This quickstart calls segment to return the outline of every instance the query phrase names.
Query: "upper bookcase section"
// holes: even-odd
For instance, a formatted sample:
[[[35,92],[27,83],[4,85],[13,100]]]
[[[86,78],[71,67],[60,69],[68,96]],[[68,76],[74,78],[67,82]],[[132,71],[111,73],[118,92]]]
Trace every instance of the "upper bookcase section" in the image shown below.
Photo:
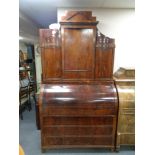
[[[91,11],[68,11],[61,19],[60,24],[61,28],[56,30],[54,29],[40,29],[40,45],[41,49],[42,71],[42,83],[50,83],[66,81],[88,81],[107,80],[112,79],[113,75],[114,52],[115,48],[115,40],[105,36],[97,30],[97,24],[96,17],[93,17]]]

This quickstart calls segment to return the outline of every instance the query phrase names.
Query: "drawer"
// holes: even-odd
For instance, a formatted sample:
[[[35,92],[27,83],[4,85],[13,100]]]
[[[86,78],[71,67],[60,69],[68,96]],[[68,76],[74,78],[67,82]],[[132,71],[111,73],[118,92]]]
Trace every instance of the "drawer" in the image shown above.
[[[47,126],[60,125],[112,125],[114,122],[114,118],[116,117],[112,116],[96,117],[60,117],[54,116],[56,117],[52,116],[44,116],[43,118],[42,116],[42,121],[43,127]]]
[[[125,145],[134,145],[135,143],[135,134],[121,134],[120,137],[120,144]]]
[[[118,87],[119,101],[119,107],[122,108],[134,108],[135,106],[135,99],[134,88],[130,88],[128,87],[123,89],[119,88]]]
[[[44,100],[42,107],[43,107],[43,109],[53,108],[52,109],[62,108],[60,109],[69,109],[67,108],[74,109],[81,109],[81,107],[84,109],[103,109],[107,108],[107,109],[111,108],[115,108],[117,105],[117,103],[113,101],[109,102],[102,102],[98,99],[94,100],[94,102],[93,101],[89,101],[89,104],[87,100],[85,104],[84,102],[80,103],[76,102],[77,103],[68,102],[70,103],[63,101],[65,102],[62,102],[58,104],[56,101],[56,103],[52,102],[52,104],[49,99],[49,104],[47,100],[46,102],[47,102],[46,104]],[[93,103],[95,102],[98,101],[98,103]]]
[[[129,89],[123,90],[119,90],[118,88],[119,95],[119,99],[124,100],[132,100],[130,99],[134,100],[135,98],[134,90]],[[132,92],[130,92],[130,91],[134,91]],[[128,91],[129,91],[128,93],[127,91]],[[120,91],[120,92],[119,93],[119,91]],[[123,91],[124,91],[124,92],[123,93]]]
[[[126,113],[128,114],[121,114],[119,117],[119,129],[120,133],[135,133],[135,118],[134,114]]]
[[[116,109],[112,108],[94,107],[96,108],[74,108],[70,107],[64,108],[59,107],[58,109],[57,107],[55,108],[48,107],[44,109],[42,113],[43,116],[48,114],[49,115],[64,116],[74,116],[72,117],[77,116],[97,116],[112,115],[116,115],[117,111]]]
[[[119,110],[119,114],[122,115],[133,115],[134,117],[135,113],[135,108],[120,108]]]
[[[105,135],[112,135],[113,131],[113,129],[112,125],[92,126],[88,125],[88,126],[81,125],[83,126],[78,126],[74,125],[66,126],[56,125],[58,126],[47,127],[43,127],[42,132],[43,135],[46,136],[82,136],[89,135],[93,136],[96,135],[100,136]]]
[[[135,108],[135,100],[133,99],[126,100],[122,99],[119,99],[119,108]]]
[[[77,146],[84,145],[108,145],[108,146],[112,145],[112,136],[108,136],[96,137],[75,137],[71,136],[73,137],[69,136],[71,137],[43,137],[43,147],[46,146],[51,146],[51,148],[55,146],[53,145],[60,145],[58,146],[65,145],[69,145],[70,147],[77,145]]]

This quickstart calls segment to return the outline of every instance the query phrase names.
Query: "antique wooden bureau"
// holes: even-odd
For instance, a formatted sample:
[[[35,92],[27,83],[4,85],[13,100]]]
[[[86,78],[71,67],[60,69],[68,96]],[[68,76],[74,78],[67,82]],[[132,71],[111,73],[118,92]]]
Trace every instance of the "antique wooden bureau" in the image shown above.
[[[114,40],[105,36],[98,31],[96,26],[97,24],[96,17],[92,17],[91,11],[68,11],[61,19],[60,24],[61,28],[60,30],[54,29],[40,29],[40,42],[42,66],[42,84],[39,99],[39,108],[41,128],[41,144],[42,150],[56,148],[65,148],[106,147],[114,150],[116,145],[117,122],[118,112],[118,98],[116,88],[113,79],[113,71],[114,51],[115,47]]]
[[[134,146],[135,142],[135,70],[130,68],[124,68],[120,67],[114,74],[114,78],[116,83],[117,91],[118,89],[119,101],[119,108],[118,121],[117,136],[117,140],[116,147],[117,145],[117,150],[119,150],[121,145],[130,145]]]

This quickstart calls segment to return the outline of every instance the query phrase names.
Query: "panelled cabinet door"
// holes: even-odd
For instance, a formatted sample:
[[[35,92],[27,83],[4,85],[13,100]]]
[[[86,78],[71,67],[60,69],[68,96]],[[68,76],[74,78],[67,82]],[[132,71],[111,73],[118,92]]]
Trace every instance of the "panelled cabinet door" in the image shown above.
[[[60,40],[59,31],[48,29],[41,29],[40,32],[40,40],[41,50],[42,68],[43,78],[43,82],[47,82],[52,80],[61,78],[62,72],[62,63],[61,65],[62,58],[61,51]]]
[[[96,17],[93,17],[91,12],[89,11],[68,11],[65,16],[62,17],[60,22],[61,26],[62,42],[62,52],[63,78],[65,79],[94,79],[95,53],[96,26],[97,24]]]
[[[95,78],[111,78],[113,74],[113,60],[112,62],[113,56],[113,50],[111,49],[104,49],[106,50],[98,48],[96,50],[96,59],[95,63],[96,61],[95,67],[96,65],[95,72]]]
[[[64,28],[63,30],[64,32],[62,36],[62,40],[63,40],[62,44],[63,64],[63,78],[77,79],[80,78],[90,78],[90,79],[94,78],[94,59],[95,51],[94,47],[95,45],[93,35],[94,37],[94,29],[87,27],[89,28],[84,28],[80,27],[82,28]]]

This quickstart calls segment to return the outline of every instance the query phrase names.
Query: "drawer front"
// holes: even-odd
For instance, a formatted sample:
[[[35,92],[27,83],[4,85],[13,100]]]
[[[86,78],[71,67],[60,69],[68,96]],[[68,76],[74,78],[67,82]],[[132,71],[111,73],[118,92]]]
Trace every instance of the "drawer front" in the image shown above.
[[[122,133],[135,133],[135,118],[134,114],[130,113],[132,114],[129,113],[125,114],[126,113],[119,115],[119,132]]]
[[[93,145],[108,145],[108,146],[112,145],[112,137],[110,136],[96,137],[92,137],[92,136],[90,137],[45,137],[43,138],[43,142],[42,144],[44,148],[44,146],[48,146],[50,147],[51,145],[51,148],[55,146],[56,145],[60,145],[58,146],[65,145],[69,145],[70,147],[77,145],[77,146],[84,145],[88,145],[86,146]]]
[[[124,86],[120,86],[122,87],[118,86],[119,101],[120,104],[119,105],[120,108],[135,108],[135,96],[134,87]]]
[[[106,108],[104,109],[103,107],[89,108],[71,108],[73,107],[63,108],[59,107],[58,109],[57,107],[55,108],[48,107],[44,109],[43,114],[44,115],[46,116],[47,114],[49,115],[64,116],[74,116],[72,117],[79,116],[98,116],[111,115],[115,115],[117,112],[117,110],[113,108]]]
[[[70,117],[50,116],[46,116],[42,117],[42,127],[41,131],[42,143],[42,148],[61,148],[84,147],[102,147],[104,146],[109,147],[114,147],[116,127],[116,117],[114,116],[94,117]]]
[[[125,145],[134,145],[135,143],[135,134],[121,134],[120,137],[120,144]]]
[[[124,99],[119,99],[119,108],[135,108],[135,100],[133,99],[126,100]]]
[[[83,136],[87,135],[92,136],[96,135],[100,136],[105,135],[112,135],[113,131],[113,129],[112,125],[99,126],[95,126],[95,127],[88,125],[90,126],[74,126],[76,125],[72,126],[64,126],[58,125],[56,126],[48,127],[44,127],[42,130],[42,134],[45,136]]]
[[[45,109],[49,109],[50,108],[55,109],[59,108],[64,109],[107,109],[111,108],[112,109],[116,107],[117,105],[117,103],[113,101],[109,102],[102,102],[98,99],[94,100],[94,102],[93,101],[89,101],[89,104],[87,100],[86,103],[82,102],[78,103],[79,102],[73,103],[75,102],[69,102],[65,101],[65,97],[64,100],[64,101],[59,103],[51,102],[49,98],[49,102],[47,99],[45,103],[45,100],[42,106],[44,110]],[[98,101],[98,103],[93,103],[96,101]]]
[[[113,122],[114,118],[113,116],[97,117],[60,117],[48,116],[44,117],[46,116],[42,117],[42,123],[43,127],[51,126],[56,125],[111,125],[115,122],[114,121]]]

